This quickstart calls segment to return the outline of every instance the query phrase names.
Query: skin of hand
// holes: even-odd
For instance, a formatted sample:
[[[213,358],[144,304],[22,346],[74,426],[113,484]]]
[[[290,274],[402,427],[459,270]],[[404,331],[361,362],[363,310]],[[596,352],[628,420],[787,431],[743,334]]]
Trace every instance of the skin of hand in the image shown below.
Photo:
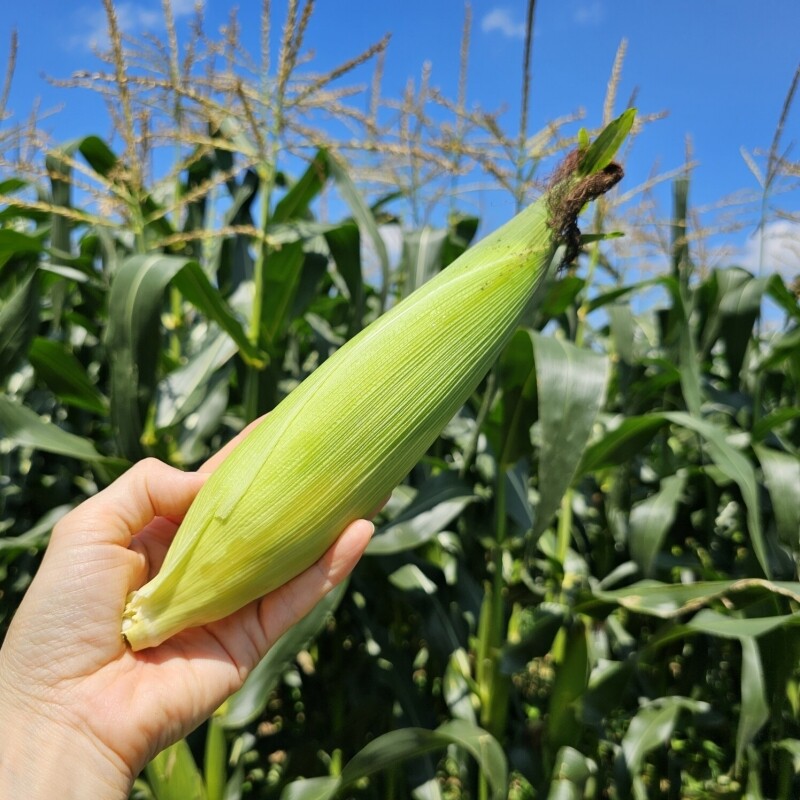
[[[133,653],[119,634],[126,595],[156,574],[179,523],[207,477],[252,425],[194,473],[184,472],[150,458],[135,465],[118,480],[64,516],[55,527],[42,563],[10,626],[0,657],[0,797],[53,798],[127,798],[134,778],[151,757],[201,724],[242,684],[248,674],[282,633],[309,612],[320,598],[349,574],[365,550],[374,528],[366,519],[352,523],[318,562],[293,580],[224,620],[182,632],[155,648]]]

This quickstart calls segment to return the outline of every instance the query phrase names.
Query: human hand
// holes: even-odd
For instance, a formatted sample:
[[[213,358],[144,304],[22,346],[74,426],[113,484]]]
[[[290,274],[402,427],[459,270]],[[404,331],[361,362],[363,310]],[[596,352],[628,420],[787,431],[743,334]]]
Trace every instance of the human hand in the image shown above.
[[[11,624],[0,655],[0,796],[34,798],[127,797],[134,778],[151,757],[201,724],[236,689],[280,635],[312,609],[319,599],[350,573],[365,549],[374,527],[364,519],[353,522],[315,565],[272,593],[223,620],[180,633],[158,647],[134,653],[125,644],[119,631],[126,596],[155,575],[182,517],[206,479],[247,430],[195,473],[182,472],[151,458],[138,463],[114,483],[70,512],[56,525],[42,563]]]

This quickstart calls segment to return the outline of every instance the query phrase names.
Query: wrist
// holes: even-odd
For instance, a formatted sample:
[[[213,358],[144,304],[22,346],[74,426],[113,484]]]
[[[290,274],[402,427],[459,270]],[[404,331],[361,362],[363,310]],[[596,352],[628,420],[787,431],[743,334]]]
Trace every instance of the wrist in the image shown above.
[[[64,800],[83,798],[127,799],[132,783],[132,775],[119,757],[84,732],[72,727],[54,722],[36,713],[13,711],[0,707],[0,798],[24,797],[30,800],[49,800],[54,797]]]

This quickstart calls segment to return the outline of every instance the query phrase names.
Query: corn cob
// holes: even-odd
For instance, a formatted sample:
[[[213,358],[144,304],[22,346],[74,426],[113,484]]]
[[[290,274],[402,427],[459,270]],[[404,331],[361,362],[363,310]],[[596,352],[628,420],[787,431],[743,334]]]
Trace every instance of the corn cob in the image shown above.
[[[543,287],[547,276],[577,244],[576,216],[584,204],[602,194],[622,177],[621,169],[609,159],[591,172],[580,172],[588,156],[585,148],[566,162],[542,197],[348,342],[284,399],[220,466],[204,486],[182,522],[158,575],[128,597],[121,632],[133,650],[154,646],[183,629],[221,619],[294,577],[317,560],[349,523],[368,514],[405,477],[481,381]],[[623,134],[630,128],[631,112]]]

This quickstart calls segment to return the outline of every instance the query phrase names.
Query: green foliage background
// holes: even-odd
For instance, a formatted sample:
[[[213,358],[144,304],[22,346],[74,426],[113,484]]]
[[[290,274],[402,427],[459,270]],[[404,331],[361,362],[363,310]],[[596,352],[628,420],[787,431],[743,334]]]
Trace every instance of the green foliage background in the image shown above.
[[[283,638],[235,696],[202,729],[155,759],[133,790],[137,798],[566,798],[791,797],[800,794],[800,641],[796,633],[800,598],[800,310],[796,290],[776,274],[755,276],[733,265],[704,270],[692,259],[688,171],[674,181],[671,235],[657,275],[638,283],[625,282],[616,241],[589,241],[575,269],[560,275],[485,381],[381,512],[376,536],[352,578]],[[297,67],[306,16],[291,2],[278,64],[268,80],[249,82],[235,62],[200,79],[199,63],[179,60],[176,42],[162,43],[157,79],[140,77],[134,64],[152,43],[123,44],[109,3],[112,72],[89,85],[110,97],[117,133],[108,141],[93,135],[41,152],[39,179],[20,163],[7,165],[0,181],[0,459],[0,625],[4,630],[35,570],[52,526],[61,515],[147,454],[190,469],[258,414],[272,407],[344,341],[468,248],[480,223],[454,201],[458,179],[480,170],[524,202],[549,156],[577,141],[567,119],[519,144],[460,102],[437,107],[454,113],[452,126],[427,119],[428,87],[403,99],[388,127],[365,117],[359,149],[351,150],[314,116],[344,96],[331,87],[348,69],[382,53],[385,41],[324,77],[303,78]],[[585,230],[625,229],[612,199],[599,205]],[[386,250],[387,225],[402,234],[399,259]],[[170,164],[151,171],[156,139]],[[206,41],[207,58],[227,46]],[[339,119],[357,118],[342,104]]]

